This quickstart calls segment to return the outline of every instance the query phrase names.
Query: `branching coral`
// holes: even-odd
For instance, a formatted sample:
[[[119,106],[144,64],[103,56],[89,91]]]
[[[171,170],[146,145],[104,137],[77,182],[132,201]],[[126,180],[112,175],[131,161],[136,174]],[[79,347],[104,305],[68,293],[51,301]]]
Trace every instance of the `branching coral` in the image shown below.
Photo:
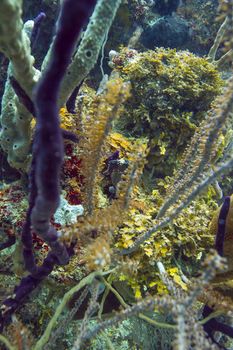
[[[84,137],[80,144],[81,153],[80,155],[83,159],[82,166],[85,179],[85,190],[86,188],[85,202],[88,213],[92,214],[95,204],[94,202],[96,195],[92,192],[97,189],[96,185],[97,181],[96,177],[100,170],[104,143],[107,136],[112,126],[112,121],[120,115],[123,102],[129,97],[129,84],[125,83],[119,78],[113,78],[107,83],[105,95],[101,96],[95,100],[96,109],[92,115],[86,116],[86,120],[84,126]]]
[[[178,332],[175,341],[175,345],[177,349],[188,349],[188,343],[194,343],[197,348],[206,348],[210,343],[206,338],[202,329],[198,324],[195,319],[197,316],[196,312],[190,312],[190,309],[198,296],[211,278],[213,277],[215,269],[224,267],[219,257],[213,256],[209,262],[207,259],[208,268],[205,269],[199,280],[194,283],[190,293],[186,294],[179,290],[166,275],[165,271],[161,269],[161,273],[171,293],[171,296],[166,296],[153,298],[149,297],[139,302],[131,307],[127,307],[123,302],[125,309],[109,320],[102,321],[91,330],[86,329],[85,336],[83,334],[83,341],[90,339],[99,332],[110,326],[122,321],[125,318],[137,314],[142,315],[141,313],[146,310],[152,310],[155,308],[161,310],[169,310],[174,316],[175,321]],[[191,324],[193,325],[198,332],[189,332]],[[183,326],[181,330],[181,322]],[[81,347],[76,348],[81,350]],[[185,320],[186,316],[188,320]]]
[[[41,73],[33,68],[34,59],[31,54],[30,45],[30,41],[26,33],[26,28],[23,28],[23,23],[21,18],[22,8],[22,1],[6,0],[8,1],[1,2],[2,34],[0,45],[1,49],[11,61],[8,76],[13,75],[29,96],[32,96],[32,90]],[[63,80],[61,90],[59,101],[59,107],[63,107],[69,97],[72,93],[76,86],[80,84],[94,65],[96,61],[103,42],[120,4],[120,1],[112,1],[100,0],[95,10],[92,18],[79,46],[79,49],[75,55]],[[8,81],[5,90],[2,106],[1,123],[3,127],[1,131],[1,145],[4,151],[8,153],[8,160],[12,166],[27,172],[30,161],[30,151],[31,133],[30,124],[32,116],[19,102]],[[42,71],[46,68],[51,56],[51,47],[44,60],[42,67]],[[29,34],[33,30],[34,22],[27,23],[30,27]],[[99,18],[106,17],[104,22]],[[8,31],[11,35],[6,34]]]
[[[77,312],[82,321],[79,330],[79,337],[73,340],[73,349],[80,349],[98,333],[134,315],[154,326],[177,330],[174,348],[187,349],[191,346],[202,349],[217,345],[213,335],[217,328],[227,335],[232,336],[232,328],[215,317],[226,313],[229,301],[224,294],[216,301],[219,289],[207,286],[218,268],[222,268],[222,259],[216,254],[206,260],[202,275],[196,281],[190,278],[200,270],[199,260],[205,255],[205,248],[213,245],[214,236],[208,226],[212,212],[216,208],[215,191],[208,185],[233,165],[233,157],[225,152],[223,162],[215,168],[215,164],[223,152],[222,136],[231,117],[233,81],[229,80],[223,93],[212,105],[212,110],[204,116],[222,85],[217,71],[207,60],[188,53],[162,49],[140,53],[125,48],[111,59],[115,67],[106,84],[102,83],[96,94],[88,85],[78,86],[95,62],[99,51],[108,34],[108,29],[121,1],[99,1],[76,52],[75,47],[81,29],[96,1],[64,0],[57,26],[57,32],[43,66],[41,78],[31,99],[31,92],[15,77],[8,79],[20,101],[35,118],[35,123],[29,193],[29,206],[21,235],[23,247],[23,262],[29,274],[23,277],[13,292],[3,303],[1,310],[1,327],[8,325],[12,315],[46,276],[52,277],[43,284],[56,293],[57,281],[64,286],[63,297],[57,295],[58,305],[49,306],[49,311],[55,310],[53,316],[47,316],[46,303],[39,322],[40,328],[36,335],[32,348],[39,350],[55,342],[63,325],[70,324]],[[228,196],[217,215],[217,237],[215,247],[220,254],[228,255],[226,240],[229,236],[226,230],[232,223],[226,219],[231,210],[231,203]],[[162,179],[158,180],[151,194],[139,180],[148,159],[148,138],[151,153],[155,146],[159,152],[153,159],[157,169],[151,177],[159,175]],[[33,229],[47,244],[46,258],[39,262],[35,260],[33,249]],[[104,308],[112,293],[122,308],[118,313],[103,321]],[[59,218],[60,185],[63,190],[62,204],[72,213],[72,224]],[[165,178],[160,157],[166,155],[168,171],[179,164],[172,179]],[[158,322],[153,318],[155,312],[172,316],[170,321]],[[126,130],[127,138],[118,132],[123,120],[135,129]],[[70,110],[62,108],[76,84]],[[77,206],[81,201],[85,212],[77,222]],[[184,261],[191,261],[190,256],[195,254],[196,258],[192,257],[193,269],[183,269]],[[201,320],[199,301],[206,304],[203,314],[207,318]],[[194,131],[194,135],[182,158],[181,151]],[[208,306],[204,297],[205,293],[212,296],[212,304]],[[90,322],[97,313],[98,320],[91,329]],[[201,323],[214,343],[206,339]],[[214,308],[213,315],[205,314],[207,308]],[[5,338],[0,337],[6,346],[11,346]],[[100,17],[109,13],[106,23]],[[203,189],[208,190],[200,197],[196,198]],[[216,280],[224,278],[224,273],[216,276]],[[57,327],[57,322],[61,316],[63,322]],[[78,138],[70,131],[78,131]],[[172,146],[176,137],[176,149]],[[42,325],[45,317],[48,325]],[[73,100],[78,92],[75,105]],[[63,166],[64,148],[66,153]],[[3,209],[9,210],[9,204]]]
[[[58,241],[58,235],[56,230],[50,223],[51,216],[54,214],[59,204],[59,188],[60,170],[63,158],[63,144],[62,135],[59,124],[58,111],[58,94],[61,82],[68,65],[78,36],[84,23],[95,3],[91,1],[84,7],[80,4],[68,0],[63,5],[58,25],[58,32],[53,44],[51,58],[47,69],[43,75],[35,92],[35,108],[37,117],[36,134],[33,149],[33,156],[30,177],[30,185],[31,189],[30,193],[29,206],[22,234],[23,251],[26,269],[32,274],[22,279],[20,284],[15,290],[15,297],[7,299],[2,307],[1,320],[1,327],[3,327],[4,323],[19,305],[22,299],[39,284],[42,279],[51,272],[55,264],[66,264],[69,259],[69,252],[63,244]],[[51,250],[41,266],[38,267],[35,262],[32,250],[32,244],[31,225],[40,236],[49,243]],[[76,15],[81,11],[82,15],[80,21],[76,21]],[[47,121],[47,112],[51,119]],[[74,12],[73,14],[70,7],[74,7]]]

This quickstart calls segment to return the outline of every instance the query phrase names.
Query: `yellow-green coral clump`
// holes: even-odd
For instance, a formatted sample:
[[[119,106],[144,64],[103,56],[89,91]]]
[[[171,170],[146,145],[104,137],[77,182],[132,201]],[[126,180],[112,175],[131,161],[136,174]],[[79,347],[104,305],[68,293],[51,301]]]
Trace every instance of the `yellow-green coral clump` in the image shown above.
[[[140,53],[134,50],[123,48],[119,54],[115,55],[112,59],[112,64],[125,80],[130,80],[132,85],[131,96],[126,103],[126,110],[123,116],[118,123],[117,127],[125,134],[138,137],[144,136],[148,137],[150,141],[149,168],[155,167],[155,174],[161,177],[171,173],[171,169],[176,164],[177,158],[186,145],[188,140],[192,135],[196,127],[204,117],[206,112],[210,107],[211,103],[220,91],[223,83],[218,72],[215,67],[204,58],[198,57],[187,51],[178,51],[169,49],[159,48],[154,51],[148,51]]]
[[[217,207],[215,190],[211,185],[204,195],[198,198],[188,207],[168,226],[158,232],[151,238],[141,245],[139,250],[124,261],[119,279],[127,282],[134,290],[135,296],[139,296],[145,290],[151,293],[164,293],[166,289],[160,279],[157,268],[156,263],[161,260],[164,264],[168,272],[177,284],[186,289],[186,285],[182,282],[179,269],[189,276],[199,269],[199,264],[205,254],[214,244],[214,236],[210,233],[209,225],[212,217]],[[119,248],[127,248],[131,246],[140,233],[147,231],[154,225],[154,220],[163,201],[166,190],[172,178],[167,177],[165,180],[159,180],[157,186],[150,195],[146,195],[141,189],[137,188],[132,201],[128,217],[120,228],[115,233],[115,245]]]

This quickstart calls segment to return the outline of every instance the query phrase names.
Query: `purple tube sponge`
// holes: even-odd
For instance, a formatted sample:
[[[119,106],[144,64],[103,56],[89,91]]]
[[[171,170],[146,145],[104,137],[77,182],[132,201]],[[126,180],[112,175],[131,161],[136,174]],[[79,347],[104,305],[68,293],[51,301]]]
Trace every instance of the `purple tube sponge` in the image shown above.
[[[223,203],[219,214],[218,221],[218,228],[215,241],[215,248],[220,256],[223,256],[223,251],[225,238],[226,224],[227,217],[230,209],[230,196],[226,196]]]
[[[34,92],[34,102],[37,121],[35,139],[33,147],[33,156],[36,160],[35,181],[37,188],[37,195],[34,208],[32,209],[31,220],[34,229],[50,246],[58,258],[60,264],[66,264],[69,258],[65,248],[62,244],[57,241],[57,232],[50,224],[50,220],[59,205],[60,189],[60,175],[63,158],[64,150],[62,134],[60,128],[58,101],[59,90],[61,83],[69,64],[80,32],[89,15],[95,4],[94,0],[85,1],[69,0],[64,0],[58,23],[57,32],[52,49],[51,58],[47,68],[44,72]]]
[[[36,18],[34,20],[34,25],[30,38],[32,51],[35,46],[37,42],[37,40],[39,36],[41,24],[46,17],[45,13],[44,12],[40,12]]]
[[[74,115],[75,111],[75,105],[76,99],[83,81],[74,89],[74,90],[70,96],[66,103],[66,107],[69,113],[73,113]]]
[[[33,103],[29,96],[28,96],[24,90],[13,76],[10,76],[9,78],[11,85],[13,88],[16,94],[19,99],[19,100],[33,116],[35,116],[35,112]]]
[[[73,246],[67,247],[58,241],[58,234],[54,227],[51,226],[50,221],[51,217],[55,212],[59,204],[60,196],[60,175],[64,151],[62,132],[60,128],[58,105],[58,97],[60,85],[70,61],[79,35],[83,25],[85,24],[96,2],[95,0],[64,0],[57,26],[57,33],[53,44],[50,61],[34,91],[34,103],[37,123],[33,148],[32,166],[30,176],[30,190],[29,207],[26,220],[22,234],[22,240],[24,248],[24,254],[25,266],[31,274],[21,280],[20,284],[15,288],[13,296],[8,298],[4,301],[0,311],[0,329],[9,321],[13,312],[18,308],[33,289],[35,289],[42,279],[49,275],[55,264],[66,264],[73,253]],[[36,265],[33,256],[31,234],[31,225],[38,235],[48,243],[51,249],[48,255],[41,266]]]

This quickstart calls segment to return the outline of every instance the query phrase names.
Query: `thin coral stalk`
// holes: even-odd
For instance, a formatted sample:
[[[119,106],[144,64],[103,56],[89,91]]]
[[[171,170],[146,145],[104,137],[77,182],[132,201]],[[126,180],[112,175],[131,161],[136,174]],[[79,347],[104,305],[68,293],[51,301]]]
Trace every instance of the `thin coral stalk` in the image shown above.
[[[224,21],[221,25],[218,31],[213,44],[209,51],[208,55],[207,56],[210,61],[211,62],[213,63],[214,62],[216,58],[216,54],[219,47],[223,39],[224,35],[226,32],[228,26],[229,24],[229,20],[227,16]]]
[[[156,232],[171,223],[174,218],[181,213],[181,211],[189,205],[195,197],[201,193],[204,189],[214,181],[221,175],[230,171],[233,165],[233,158],[230,158],[228,161],[222,164],[217,168],[215,170],[210,176],[208,176],[194,187],[191,193],[187,196],[183,202],[176,207],[170,212],[169,211],[169,216],[167,216],[161,220],[154,226],[149,230],[138,237],[134,243],[130,248],[119,251],[119,254],[122,255],[129,254],[137,250],[140,246],[142,244],[152,236]]]
[[[59,317],[69,301],[70,301],[75,294],[84,287],[91,284],[94,280],[96,278],[101,275],[103,276],[108,274],[112,272],[114,270],[112,270],[104,272],[96,271],[90,274],[81,280],[77,285],[72,288],[66,293],[64,295],[53,316],[47,326],[43,334],[36,344],[34,350],[42,350],[44,345],[48,342],[50,336],[53,329],[54,328]]]

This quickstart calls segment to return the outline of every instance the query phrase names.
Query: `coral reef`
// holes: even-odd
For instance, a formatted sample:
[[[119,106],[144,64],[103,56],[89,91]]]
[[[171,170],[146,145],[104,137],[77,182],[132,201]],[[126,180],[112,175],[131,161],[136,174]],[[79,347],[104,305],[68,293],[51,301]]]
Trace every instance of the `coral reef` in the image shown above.
[[[124,48],[112,57],[111,64],[121,75],[126,81],[128,80],[132,83],[131,95],[126,104],[125,112],[116,127],[126,135],[134,137],[145,137],[149,139],[149,145],[150,149],[147,166],[150,171],[154,170],[154,175],[158,177],[162,177],[170,174],[183,150],[194,131],[204,117],[212,102],[219,92],[223,84],[219,74],[213,65],[209,64],[205,58],[198,57],[187,51],[181,51],[160,49],[139,53],[134,50]]]
[[[232,257],[233,247],[232,225],[233,203],[231,178],[221,176],[232,171],[232,136],[233,81],[230,63],[233,46],[231,37],[232,11],[233,4],[221,5],[223,22],[207,57],[198,56],[188,51],[180,51],[179,47],[188,47],[192,39],[190,24],[199,23],[194,14],[197,4],[211,9],[211,14],[203,14],[198,33],[203,37],[204,17],[215,17],[216,4],[208,5],[201,1],[149,1],[69,0],[37,3],[34,10],[29,0],[1,0],[0,5],[0,49],[9,60],[2,103],[0,144],[11,166],[20,171],[11,174],[4,162],[1,167],[3,180],[0,189],[0,302],[0,348],[13,350],[72,349],[180,349],[230,349],[233,336],[232,319],[233,262]],[[159,31],[159,24],[165,21],[171,25],[171,31],[157,33],[166,43],[173,42],[175,49],[156,47],[152,51],[147,48],[153,45],[146,29]],[[56,20],[50,13],[51,8],[59,14],[50,48],[39,41],[47,29],[46,16],[42,10],[49,8],[49,22]],[[173,35],[180,22],[184,35],[179,37],[180,43],[173,41]],[[23,24],[22,5],[35,18]],[[219,59],[220,46],[224,44],[228,52]],[[207,38],[200,46],[200,52],[210,44]],[[108,49],[110,61],[106,68]],[[212,24],[207,23],[208,33]],[[121,25],[127,33],[121,33]],[[37,62],[34,68],[34,53]]]

